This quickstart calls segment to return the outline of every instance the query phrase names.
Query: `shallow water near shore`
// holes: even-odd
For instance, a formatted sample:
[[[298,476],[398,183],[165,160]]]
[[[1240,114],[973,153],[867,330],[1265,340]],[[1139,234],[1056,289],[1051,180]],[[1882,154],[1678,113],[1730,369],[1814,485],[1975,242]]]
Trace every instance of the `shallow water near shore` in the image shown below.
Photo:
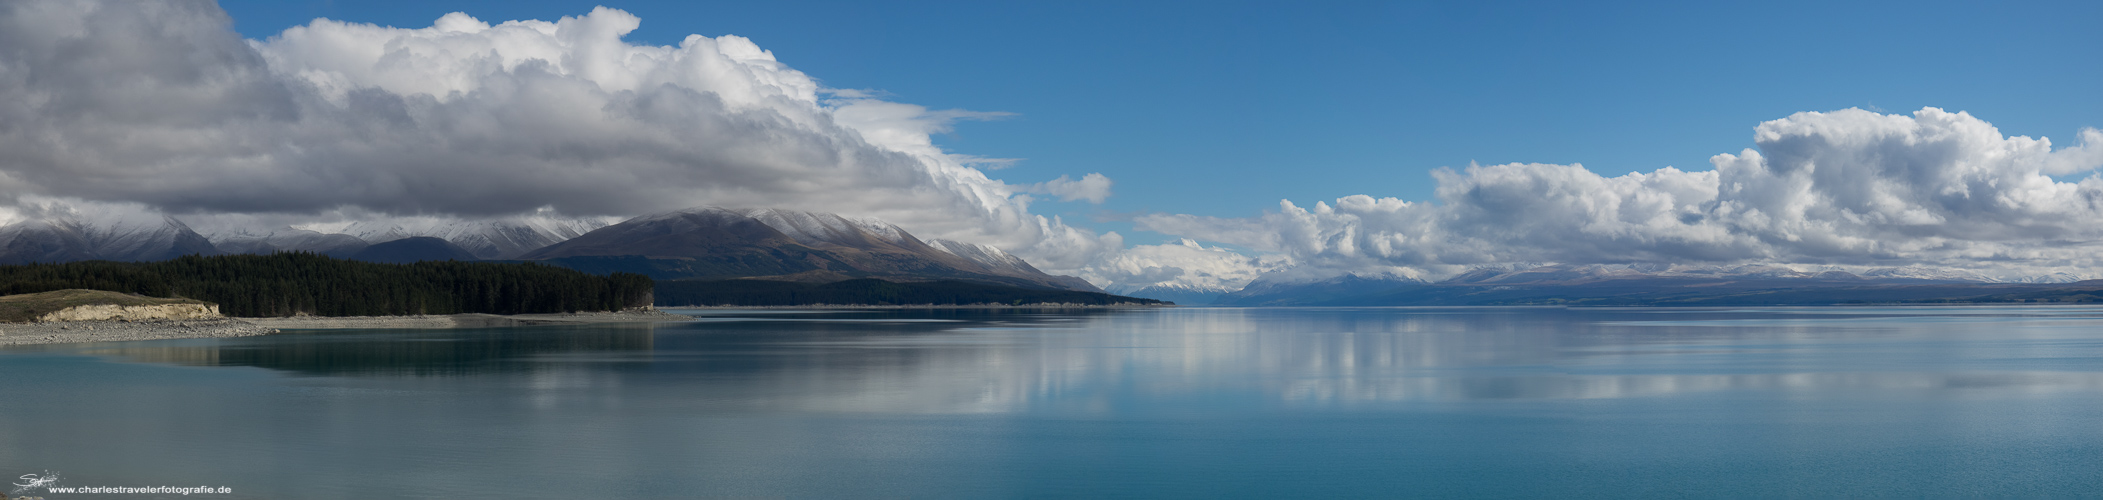
[[[52,473],[63,486],[227,486],[234,493],[184,498],[1156,497],[2070,497],[2103,489],[2103,307],[1909,307],[1676,309],[1432,308],[842,311],[704,310],[698,322],[471,329],[310,331],[258,337],[25,346],[0,349],[0,477]]]

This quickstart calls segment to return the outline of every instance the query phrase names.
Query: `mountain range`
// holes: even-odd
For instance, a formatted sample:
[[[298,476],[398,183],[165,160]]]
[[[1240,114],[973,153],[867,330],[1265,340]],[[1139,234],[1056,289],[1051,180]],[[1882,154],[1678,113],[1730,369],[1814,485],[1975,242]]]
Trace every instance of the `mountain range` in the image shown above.
[[[435,237],[452,243],[480,259],[514,259],[534,250],[577,237],[610,224],[609,220],[594,218],[568,218],[541,216],[523,216],[488,220],[453,221],[440,219],[414,218],[403,220],[365,221],[345,225],[332,232],[354,237],[362,241],[378,243],[412,237]]]
[[[0,264],[89,260],[156,261],[184,255],[300,251],[373,262],[412,262],[422,260],[535,260],[597,273],[620,271],[645,274],[661,280],[742,278],[823,283],[870,277],[902,282],[947,280],[1034,288],[1101,292],[1083,279],[1045,274],[1023,260],[992,246],[945,240],[922,240],[894,225],[877,220],[789,210],[704,207],[638,217],[617,223],[606,220],[524,217],[464,222],[422,218],[268,229],[236,228],[206,237],[173,217],[107,217],[95,220],[75,215],[34,218],[0,226]]]
[[[422,260],[532,260],[595,273],[634,272],[662,280],[755,279],[820,284],[872,277],[897,282],[953,281],[1058,290],[1103,291],[1082,279],[1045,273],[1023,260],[991,246],[937,239],[923,240],[885,221],[788,210],[703,207],[641,216],[623,221],[532,216],[466,222],[419,218],[267,229],[239,228],[202,235],[174,217],[137,214],[93,219],[72,215],[32,218],[0,226],[0,264],[88,260],[155,261],[184,255],[300,251],[374,262],[412,262]],[[1234,290],[1170,284],[1114,287],[1120,295],[1166,300],[1188,305],[1271,306],[1566,305],[1770,305],[1959,300],[1984,296],[2046,298],[2068,290],[2103,289],[2103,282],[2063,273],[2000,281],[1961,270],[1918,267],[1797,269],[1779,266],[1742,266],[1516,264],[1484,267],[1433,282],[1389,274],[1346,274],[1317,279],[1293,278],[1291,273],[1273,273]]]
[[[0,227],[0,264],[21,264],[35,262],[60,262],[86,260],[152,261],[192,254],[214,254],[220,252],[210,241],[173,217],[125,217],[93,224],[76,217],[60,217],[28,219]]]
[[[1180,305],[1213,305],[1223,297],[1236,291],[1238,289],[1211,287],[1179,283],[1160,283],[1141,286],[1112,287],[1110,291],[1118,295],[1136,297],[1142,297],[1173,302]]]
[[[871,219],[853,219],[831,214],[768,209],[739,210],[708,207],[638,217],[529,252],[519,259],[545,261],[592,272],[624,271],[646,274],[659,279],[717,279],[739,277],[821,283],[857,278],[881,278],[896,281],[954,280],[1016,286],[1101,292],[1086,281],[1071,277],[1049,275],[994,247],[942,240],[922,241],[897,226]]]

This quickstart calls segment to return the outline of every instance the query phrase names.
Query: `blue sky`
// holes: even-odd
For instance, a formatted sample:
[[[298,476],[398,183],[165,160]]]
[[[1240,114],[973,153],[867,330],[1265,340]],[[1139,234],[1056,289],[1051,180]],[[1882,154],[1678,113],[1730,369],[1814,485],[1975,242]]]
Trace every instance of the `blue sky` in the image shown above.
[[[2089,64],[2103,33],[2088,26],[2103,16],[2103,3],[1918,2],[1836,5],[1830,2],[1657,3],[1575,6],[1552,2],[1347,3],[1127,2],[966,3],[840,2],[629,2],[607,3],[644,19],[629,41],[672,45],[688,34],[745,36],[831,87],[885,90],[896,100],[928,106],[1017,113],[1009,120],[963,124],[939,141],[952,152],[1027,160],[993,175],[1015,182],[1037,182],[1065,174],[1102,172],[1116,181],[1116,195],[1103,205],[1045,202],[1039,211],[1081,220],[1107,212],[1169,212],[1240,217],[1274,208],[1281,197],[1306,205],[1354,193],[1430,200],[1434,167],[1515,162],[1580,163],[1605,176],[1670,166],[1706,170],[1709,156],[1750,147],[1752,126],[1793,113],[1857,107],[1907,113],[1927,105],[1971,112],[2011,134],[2069,139],[2079,128],[2103,125],[2103,66]],[[293,2],[223,0],[245,36],[261,38],[316,17],[418,28],[447,12],[463,11],[484,20],[551,19],[589,12],[592,2]]]

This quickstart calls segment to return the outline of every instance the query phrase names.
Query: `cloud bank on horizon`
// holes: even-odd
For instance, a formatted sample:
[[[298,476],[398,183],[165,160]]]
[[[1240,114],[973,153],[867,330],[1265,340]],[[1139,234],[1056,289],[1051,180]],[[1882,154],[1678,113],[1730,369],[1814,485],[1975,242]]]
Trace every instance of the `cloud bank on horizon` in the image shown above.
[[[1906,116],[1850,109],[1826,113],[1804,112],[1758,125],[1753,149],[1712,157],[1713,171],[1684,171],[1671,167],[1607,178],[1578,165],[1510,164],[1437,171],[1437,204],[1355,194],[1306,209],[1284,200],[1279,211],[1256,218],[1234,219],[1158,214],[1138,218],[1139,228],[1285,255],[1310,278],[1355,272],[1431,279],[1479,266],[1524,262],[1597,264],[1642,263],[1764,264],[1868,267],[1928,265],[2009,277],[2065,272],[2091,275],[2103,253],[2103,178],[2092,174],[2075,182],[2058,179],[2103,167],[2103,131],[2083,130],[2080,145],[2054,150],[2049,140],[2006,136],[1990,124],[1966,113],[1927,108]]]
[[[1179,243],[1126,247],[1118,234],[1077,227],[1028,211],[1037,196],[1102,204],[1112,193],[1112,180],[1098,172],[1021,186],[986,175],[1015,161],[946,153],[931,141],[958,120],[999,119],[1003,113],[932,109],[823,85],[744,38],[689,36],[677,46],[632,45],[620,40],[642,20],[608,7],[561,20],[490,23],[456,12],[416,30],[317,19],[260,42],[235,35],[226,14],[208,1],[184,2],[11,2],[0,5],[0,201],[0,217],[17,220],[55,212],[171,213],[200,226],[349,222],[390,218],[433,220],[531,216],[618,217],[707,205],[785,208],[884,219],[920,235],[997,245],[1053,273],[1077,275],[1116,291],[1161,284],[1226,292],[1264,275],[1320,277],[1349,273],[1435,278],[1482,266],[1528,262],[1767,264],[1863,266],[1932,265],[2010,276],[2066,272],[2091,274],[2103,240],[2103,132],[2083,130],[2076,146],[2053,150],[2050,140],[2005,136],[1984,120],[1931,107],[1906,116],[1850,110],[1794,115],[1757,126],[1753,149],[1713,157],[1714,169],[1601,176],[1580,165],[1509,164],[1440,171],[1435,202],[1356,194],[1307,208],[1282,200],[1278,212],[1238,219],[1169,213],[1141,216],[1137,228],[1189,238]]]

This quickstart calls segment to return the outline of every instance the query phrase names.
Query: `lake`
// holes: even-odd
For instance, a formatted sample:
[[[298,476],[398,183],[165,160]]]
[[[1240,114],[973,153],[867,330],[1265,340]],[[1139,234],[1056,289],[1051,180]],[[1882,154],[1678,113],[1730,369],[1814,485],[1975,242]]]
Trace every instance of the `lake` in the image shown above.
[[[2103,307],[1837,307],[1833,308],[1196,308],[1072,311],[888,311],[690,310],[694,323],[445,330],[308,331],[261,337],[35,346],[0,349],[0,476],[55,475],[63,486],[226,486],[234,493],[179,498],[676,498],[683,497],[904,498],[1071,497],[1185,498],[1350,497],[2063,497],[2103,495]]]

